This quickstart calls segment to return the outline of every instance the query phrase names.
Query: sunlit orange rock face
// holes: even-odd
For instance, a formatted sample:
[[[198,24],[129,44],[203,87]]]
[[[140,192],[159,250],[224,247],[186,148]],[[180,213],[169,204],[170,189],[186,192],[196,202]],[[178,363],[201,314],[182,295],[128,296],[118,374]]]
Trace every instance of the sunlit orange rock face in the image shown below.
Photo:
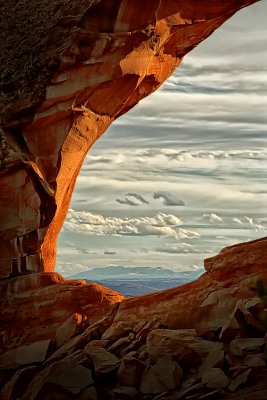
[[[22,274],[53,271],[56,252],[56,239],[67,212],[75,181],[86,153],[92,145],[115,119],[130,109],[140,100],[158,88],[180,63],[184,55],[208,36],[239,9],[257,0],[205,0],[198,2],[191,0],[119,0],[75,0],[71,2],[64,0],[36,3],[29,0],[18,0],[15,11],[11,0],[5,2],[1,9],[1,93],[0,105],[2,112],[1,145],[1,177],[0,188],[1,196],[0,219],[1,223],[0,242],[0,277],[8,277]]]
[[[122,295],[100,285],[83,281],[67,281],[54,271],[57,236],[65,217],[77,175],[87,151],[115,119],[130,109],[141,99],[157,89],[180,63],[184,55],[207,37],[226,20],[242,7],[252,4],[257,0],[71,0],[60,0],[41,2],[26,0],[7,0],[1,5],[0,42],[1,83],[0,104],[2,121],[0,130],[1,192],[0,223],[0,293],[1,297],[0,356],[0,399],[80,399],[159,398],[156,394],[168,391],[166,399],[181,398],[218,398],[225,388],[228,399],[263,399],[266,395],[266,370],[263,355],[267,337],[260,321],[266,314],[266,304],[250,289],[257,280],[267,281],[267,238],[229,247],[205,262],[206,273],[194,282],[155,294],[126,299]],[[230,394],[246,382],[254,366],[256,370],[252,387]],[[183,379],[187,391],[181,396]]]
[[[57,273],[44,273],[30,274],[11,279],[5,280],[0,284],[1,302],[1,327],[0,354],[6,349],[10,349],[42,340],[53,340],[59,342],[62,338],[57,338],[57,334],[65,337],[71,331],[70,337],[104,317],[113,304],[120,302],[125,298],[118,293],[95,283],[87,283],[83,280],[67,281]]]
[[[252,289],[256,281],[260,279],[267,281],[267,237],[251,242],[243,243],[225,248],[216,256],[205,260],[204,265],[207,272],[193,282],[158,293],[124,300],[120,305],[114,321],[125,320],[134,323],[141,319],[148,319],[156,315],[169,327],[174,329],[181,328],[194,328],[201,332],[215,331],[220,327],[228,328],[226,325],[233,316],[237,302],[241,299],[251,298],[255,294]]]

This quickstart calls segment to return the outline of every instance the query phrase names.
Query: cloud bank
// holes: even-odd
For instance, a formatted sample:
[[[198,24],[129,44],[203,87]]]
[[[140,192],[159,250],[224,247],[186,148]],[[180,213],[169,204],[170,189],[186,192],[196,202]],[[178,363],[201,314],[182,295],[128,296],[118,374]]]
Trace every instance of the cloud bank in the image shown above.
[[[200,236],[197,232],[179,227],[182,223],[182,222],[177,216],[170,214],[159,213],[154,217],[127,218],[105,217],[101,215],[88,212],[80,212],[70,209],[64,226],[64,230],[79,233],[101,235],[135,236],[154,236],[171,237],[176,239],[191,238],[197,238]]]

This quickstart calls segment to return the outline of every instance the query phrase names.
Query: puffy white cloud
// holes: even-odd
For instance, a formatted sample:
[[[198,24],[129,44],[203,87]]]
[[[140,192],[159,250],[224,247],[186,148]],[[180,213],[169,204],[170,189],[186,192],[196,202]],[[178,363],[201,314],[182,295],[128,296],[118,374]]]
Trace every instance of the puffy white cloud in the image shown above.
[[[75,211],[70,209],[64,226],[64,230],[80,233],[95,235],[107,235],[130,236],[156,236],[171,237],[176,239],[191,238],[197,238],[200,236],[197,232],[179,227],[183,222],[176,216],[172,214],[157,213],[155,217],[124,218],[110,217],[105,217],[101,215],[83,211]]]
[[[206,220],[207,220],[212,223],[223,222],[223,218],[218,215],[214,213],[209,213],[211,214],[203,214],[203,219]]]

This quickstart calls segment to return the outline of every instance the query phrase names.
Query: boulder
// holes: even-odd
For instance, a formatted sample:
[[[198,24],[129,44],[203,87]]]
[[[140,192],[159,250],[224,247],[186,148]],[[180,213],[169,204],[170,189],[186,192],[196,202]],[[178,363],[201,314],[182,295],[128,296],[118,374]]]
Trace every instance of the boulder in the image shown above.
[[[266,341],[262,338],[239,338],[232,341],[231,340],[230,346],[229,348],[231,353],[235,356],[242,356],[248,353],[255,352],[253,353],[258,353],[263,347]]]
[[[202,358],[206,357],[210,352],[223,349],[223,344],[218,342],[214,342],[203,339],[196,336],[196,332],[194,329],[182,330],[177,330],[157,329],[152,331],[148,334],[147,341],[147,350],[149,355],[151,359],[155,360],[166,355],[178,356],[184,352],[186,348],[190,348],[194,351]]]
[[[62,361],[62,362],[57,364],[56,368],[53,368],[50,372],[45,382],[53,383],[59,386],[65,390],[75,395],[79,394],[83,390],[88,386],[94,383],[90,369],[87,368],[81,365],[72,365],[71,363]]]
[[[245,366],[252,367],[265,367],[266,365],[266,355],[263,353],[259,353],[257,354],[250,354],[244,357],[243,361],[243,365]]]
[[[108,346],[108,351],[116,353],[119,353],[122,349],[127,348],[130,344],[131,346],[132,341],[127,337],[124,337],[119,339],[109,347]]]
[[[119,367],[120,361],[117,357],[105,349],[97,346],[93,346],[89,344],[87,345],[86,345],[83,352],[86,356],[92,363],[96,377],[100,378],[104,375],[109,373],[115,370]]]
[[[77,399],[78,400],[98,400],[97,392],[94,386],[89,386],[81,393]]]
[[[17,368],[24,365],[43,362],[46,358],[48,350],[51,340],[44,340],[40,341],[34,342],[28,345],[18,347],[12,350],[6,352],[0,355],[0,368]]]
[[[123,357],[119,369],[117,373],[117,381],[118,381],[120,385],[134,387],[140,387],[141,378],[146,367],[146,365],[141,361],[135,358],[128,355],[128,356]]]
[[[229,387],[228,387],[230,391],[235,391],[242,385],[246,384],[248,380],[252,370],[251,368],[249,369],[245,369],[245,371],[238,373],[238,369],[236,373],[232,378]]]
[[[203,361],[199,369],[199,373],[201,374],[208,371],[213,368],[223,368],[224,364],[224,351],[219,349],[214,349],[216,350],[211,351]]]
[[[61,347],[54,352],[46,361],[46,363],[50,363],[56,360],[64,358],[66,356],[70,355],[77,350],[84,348],[85,345],[94,340],[99,340],[103,333],[112,323],[115,314],[117,310],[118,304],[115,304],[107,314],[103,318],[91,325],[78,335],[72,338],[66,343]]]
[[[203,372],[202,375],[201,379],[203,384],[207,386],[209,388],[219,389],[223,389],[227,387],[229,383],[229,379],[225,374],[220,368],[212,368],[207,371]]]
[[[74,336],[77,333],[79,325],[83,322],[85,318],[82,314],[76,313],[69,318],[57,329],[55,337],[56,345],[57,348],[61,346],[70,340],[70,338]]]
[[[144,372],[141,383],[140,389],[142,393],[152,394],[156,394],[161,393],[165,391],[171,390],[181,385],[183,374],[181,367],[169,356],[166,356],[159,359],[153,367],[148,367]]]
[[[114,322],[103,334],[101,338],[101,340],[106,340],[115,341],[121,338],[128,336],[128,334],[132,331],[132,327],[127,324],[126,322],[122,321],[117,321],[119,322]]]
[[[77,394],[79,393],[88,386],[93,384],[92,375],[90,369],[86,368],[80,364],[86,361],[86,358],[81,351],[77,351],[62,360],[52,362],[48,365],[43,365],[44,368],[42,369],[34,376],[20,400],[35,400],[39,394],[46,385],[55,385],[70,396],[75,392]]]

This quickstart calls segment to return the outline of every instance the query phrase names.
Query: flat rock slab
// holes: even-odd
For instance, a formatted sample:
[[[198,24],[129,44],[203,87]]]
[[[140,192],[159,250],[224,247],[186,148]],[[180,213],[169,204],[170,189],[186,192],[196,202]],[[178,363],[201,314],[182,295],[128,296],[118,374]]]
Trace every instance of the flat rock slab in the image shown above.
[[[265,343],[265,342],[264,338],[239,338],[231,341],[230,346],[230,351],[233,355],[238,356],[242,356],[249,352],[251,352],[258,353],[261,349]]]
[[[45,360],[47,353],[51,340],[41,340],[43,341],[38,341],[28,345],[22,346],[6,352],[0,355],[0,368],[17,368],[24,365],[41,362]]]
[[[47,382],[53,383],[58,385],[69,392],[75,395],[80,393],[84,389],[88,386],[94,383],[92,377],[90,369],[80,365],[70,365],[72,364],[62,362],[61,364],[57,365],[57,367],[52,370],[47,379]]]
[[[97,377],[100,377],[113,371],[119,367],[120,361],[117,357],[105,349],[98,346],[93,346],[89,344],[84,348],[84,353],[91,361],[93,365],[94,370]]]
[[[150,332],[147,337],[147,348],[149,356],[153,359],[157,359],[162,357],[166,355],[170,355],[174,356],[179,355],[183,353],[185,348],[191,348],[203,358],[207,356],[210,352],[214,351],[218,351],[222,350],[224,346],[222,343],[209,341],[196,336],[196,332],[194,329],[182,330],[154,329]]]

